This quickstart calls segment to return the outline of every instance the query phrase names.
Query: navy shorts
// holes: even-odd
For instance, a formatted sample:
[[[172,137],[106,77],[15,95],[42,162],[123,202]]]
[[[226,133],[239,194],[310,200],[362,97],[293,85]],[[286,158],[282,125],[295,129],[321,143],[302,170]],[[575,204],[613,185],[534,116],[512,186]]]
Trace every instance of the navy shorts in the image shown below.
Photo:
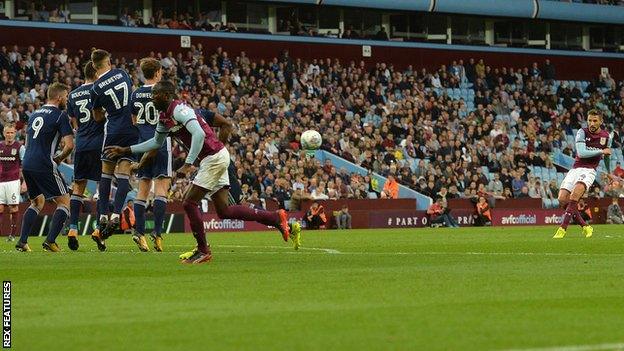
[[[231,160],[228,169],[228,174],[230,186],[229,192],[230,204],[232,205],[240,203],[242,194],[242,190],[240,182],[237,177],[237,170],[233,162]]]
[[[104,147],[111,146],[115,146],[128,147],[137,144],[139,139],[138,134],[105,134],[104,139]],[[104,161],[116,162],[122,160],[136,161],[136,155],[128,155],[115,159],[109,159],[102,151],[101,156],[101,160]]]
[[[87,151],[76,151],[74,159],[74,181],[79,180],[86,180],[99,181],[101,176],[101,150],[89,150]]]
[[[173,173],[172,168],[171,138],[168,137],[165,142],[159,150],[157,155],[152,161],[152,163],[145,167],[138,170],[137,174],[137,178],[144,179],[171,178]]]
[[[28,194],[30,199],[33,199],[42,194],[43,194],[46,199],[50,199],[64,195],[68,193],[68,189],[67,184],[58,170],[38,172],[40,171],[23,170],[22,173],[27,186]]]

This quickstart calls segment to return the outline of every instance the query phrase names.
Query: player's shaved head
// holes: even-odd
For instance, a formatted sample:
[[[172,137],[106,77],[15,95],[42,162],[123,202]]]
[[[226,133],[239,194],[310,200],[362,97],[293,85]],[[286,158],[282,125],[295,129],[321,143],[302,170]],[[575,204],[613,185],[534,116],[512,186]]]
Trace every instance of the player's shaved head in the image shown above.
[[[140,67],[145,79],[154,79],[158,71],[160,71],[162,66],[159,60],[152,58],[143,58],[140,63]]]
[[[104,50],[100,49],[97,49],[91,52],[91,60],[93,63],[96,70],[98,70],[105,66],[105,65],[108,61],[110,58],[110,53]]]
[[[84,74],[86,79],[90,81],[94,81],[97,77],[95,76],[97,75],[96,70],[92,61],[88,61],[84,68]]]
[[[157,110],[161,111],[165,111],[168,107],[171,102],[176,96],[176,87],[173,82],[168,80],[163,80],[165,81],[160,81],[153,86],[152,91],[152,99]]]

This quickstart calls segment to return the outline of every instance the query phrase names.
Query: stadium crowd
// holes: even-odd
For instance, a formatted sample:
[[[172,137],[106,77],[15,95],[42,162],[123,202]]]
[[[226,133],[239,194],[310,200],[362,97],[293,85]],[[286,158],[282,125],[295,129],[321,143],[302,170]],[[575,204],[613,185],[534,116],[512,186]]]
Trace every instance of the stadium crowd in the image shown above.
[[[624,86],[607,75],[598,77],[584,89],[578,84],[562,84],[555,89],[556,69],[548,60],[528,67],[490,67],[482,60],[469,58],[444,64],[433,70],[409,66],[400,70],[387,63],[343,62],[330,58],[307,61],[291,57],[286,50],[275,57],[253,61],[243,52],[232,55],[218,47],[210,51],[199,44],[184,52],[148,53],[162,62],[166,78],[176,80],[182,90],[181,96],[195,107],[212,109],[233,120],[237,129],[229,145],[247,201],[274,199],[283,206],[291,202],[295,208],[301,199],[373,198],[397,196],[399,183],[433,198],[514,198],[531,197],[555,200],[558,190],[557,180],[544,181],[529,171],[534,166],[557,172],[549,156],[556,148],[573,155],[573,131],[581,126],[589,108],[602,109],[607,125],[615,129],[614,148],[621,148]],[[16,123],[20,140],[29,115],[42,104],[46,86],[57,79],[75,88],[82,83],[81,66],[90,57],[87,51],[69,52],[52,42],[46,47],[2,47],[0,51],[0,124]],[[382,189],[371,174],[363,175],[336,168],[329,161],[323,164],[299,150],[299,134],[307,129],[318,129],[324,137],[323,149],[390,179]],[[129,71],[137,87],[143,79],[136,59],[114,57],[114,64]],[[619,196],[624,194],[621,183],[616,183],[590,190],[590,196]],[[186,180],[176,180],[171,191],[173,199],[180,199]],[[183,163],[185,151],[176,146],[174,169]],[[458,96],[450,93],[454,89],[473,93]],[[624,175],[624,170],[618,165],[616,174]]]

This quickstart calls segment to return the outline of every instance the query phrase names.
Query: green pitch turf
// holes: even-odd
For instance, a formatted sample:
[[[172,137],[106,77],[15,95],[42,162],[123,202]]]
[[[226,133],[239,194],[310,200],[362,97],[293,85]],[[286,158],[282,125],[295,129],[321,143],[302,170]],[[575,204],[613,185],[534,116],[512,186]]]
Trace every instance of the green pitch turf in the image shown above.
[[[304,248],[297,253],[274,232],[209,235],[215,258],[209,265],[185,266],[178,263],[177,255],[194,244],[191,235],[166,235],[164,253],[139,253],[129,236],[115,236],[109,240],[109,253],[94,252],[94,244],[86,237],[80,237],[80,252],[69,252],[65,237],[58,239],[65,251],[59,254],[41,252],[41,238],[31,237],[32,254],[12,252],[12,243],[0,243],[0,276],[13,282],[13,347],[17,350],[486,350],[545,348],[555,350],[604,350],[624,342],[624,226],[596,226],[593,239],[580,238],[580,229],[572,226],[565,240],[553,240],[554,227],[479,228],[445,229],[328,231],[304,232]],[[562,346],[591,345],[586,348],[563,349]]]

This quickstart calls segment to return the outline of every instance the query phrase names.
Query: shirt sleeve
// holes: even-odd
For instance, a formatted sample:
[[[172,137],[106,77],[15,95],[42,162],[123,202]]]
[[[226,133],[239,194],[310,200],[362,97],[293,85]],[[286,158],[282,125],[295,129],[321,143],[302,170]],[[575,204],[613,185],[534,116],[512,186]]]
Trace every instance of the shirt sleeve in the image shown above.
[[[586,145],[585,138],[585,133],[583,129],[579,129],[577,133],[575,143],[576,141],[576,149],[577,155],[581,158],[589,158],[598,156],[602,154],[602,150],[589,150]]]
[[[24,145],[21,145],[19,149],[19,154],[20,160],[23,160],[25,153],[26,149]]]
[[[97,91],[95,84],[94,84],[90,92],[91,92],[91,96],[92,108],[94,109],[98,109],[103,107],[101,99],[99,94]]]
[[[60,116],[58,122],[59,126],[58,124],[59,131],[62,137],[69,135],[73,135],[73,132],[67,113],[63,112]]]
[[[195,112],[191,107],[181,104],[183,105],[180,105],[176,106],[173,112],[173,117],[176,121],[180,123],[186,127],[187,123],[192,120],[197,120],[197,115],[196,117]]]

